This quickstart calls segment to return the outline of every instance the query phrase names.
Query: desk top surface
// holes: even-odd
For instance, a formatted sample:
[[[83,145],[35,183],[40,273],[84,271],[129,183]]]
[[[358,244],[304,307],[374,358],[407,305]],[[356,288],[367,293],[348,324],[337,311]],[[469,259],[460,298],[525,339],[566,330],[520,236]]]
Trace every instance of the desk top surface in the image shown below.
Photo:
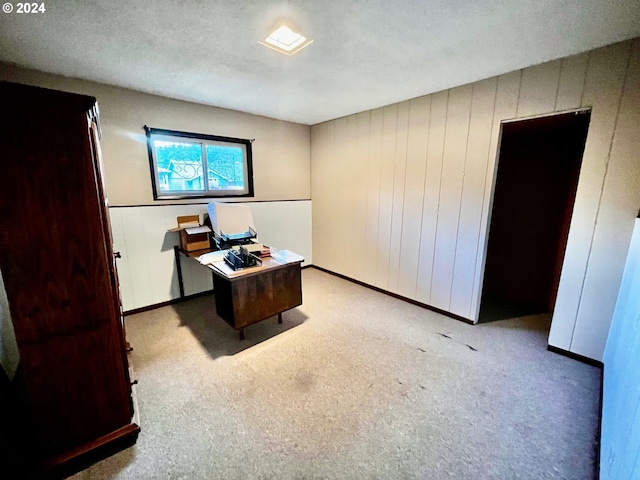
[[[244,268],[239,270],[234,270],[230,267],[224,261],[220,262],[215,262],[204,266],[209,268],[216,274],[229,279],[233,279],[246,276],[258,274],[265,271],[279,268],[283,268],[289,265],[302,263],[305,260],[301,257],[292,261],[280,261],[273,257],[263,257],[261,265],[257,266]],[[188,252],[180,249],[183,254],[196,260],[202,255],[216,250],[210,249],[206,249]]]
[[[257,266],[244,268],[239,270],[233,270],[229,265],[224,262],[217,262],[206,266],[216,273],[225,277],[231,279],[257,274],[269,270],[273,270],[279,268],[283,268],[293,263],[302,263],[298,262],[282,263],[271,257],[266,257],[261,259],[263,264]]]

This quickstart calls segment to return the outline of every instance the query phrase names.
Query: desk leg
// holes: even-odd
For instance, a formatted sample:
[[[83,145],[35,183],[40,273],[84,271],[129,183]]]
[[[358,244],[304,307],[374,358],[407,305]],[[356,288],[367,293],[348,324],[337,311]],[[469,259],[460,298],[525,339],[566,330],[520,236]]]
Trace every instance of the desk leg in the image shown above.
[[[241,340],[245,340],[244,329],[245,328],[240,328],[239,331],[239,339]]]
[[[178,277],[179,289],[180,294],[180,298],[184,298],[184,289],[182,273],[180,258],[180,254],[179,250],[177,246],[174,246],[174,252],[175,258]]]
[[[281,324],[282,324],[283,320],[282,319],[282,313],[278,313],[278,323]]]

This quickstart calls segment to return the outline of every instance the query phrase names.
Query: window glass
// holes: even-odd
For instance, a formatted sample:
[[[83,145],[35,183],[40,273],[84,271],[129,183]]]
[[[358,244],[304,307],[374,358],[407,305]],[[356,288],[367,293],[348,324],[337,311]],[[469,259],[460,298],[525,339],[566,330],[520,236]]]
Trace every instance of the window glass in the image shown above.
[[[211,189],[218,189],[222,188],[230,190],[243,190],[245,187],[245,172],[243,158],[243,149],[239,147],[234,147],[218,145],[206,145],[205,148],[207,160],[209,187]]]
[[[165,194],[173,192],[183,192],[187,191],[204,192],[202,146],[196,143],[175,142],[163,140],[154,140],[153,144],[156,156],[157,168],[159,179],[160,193]]]

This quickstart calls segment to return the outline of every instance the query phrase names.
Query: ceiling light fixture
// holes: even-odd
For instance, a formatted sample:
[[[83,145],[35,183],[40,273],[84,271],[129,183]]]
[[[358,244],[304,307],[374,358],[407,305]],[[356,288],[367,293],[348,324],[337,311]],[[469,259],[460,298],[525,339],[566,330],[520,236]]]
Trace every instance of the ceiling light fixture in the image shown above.
[[[270,33],[262,40],[259,43],[287,55],[292,55],[296,53],[313,42],[313,40],[307,38],[301,34],[293,30],[285,25],[281,25]]]

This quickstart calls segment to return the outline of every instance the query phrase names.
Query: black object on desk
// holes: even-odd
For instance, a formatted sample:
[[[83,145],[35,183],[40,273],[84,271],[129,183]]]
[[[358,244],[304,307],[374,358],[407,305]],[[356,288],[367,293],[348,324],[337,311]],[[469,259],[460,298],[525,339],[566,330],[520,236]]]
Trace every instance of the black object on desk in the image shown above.
[[[234,271],[246,268],[257,266],[262,264],[262,260],[249,252],[246,248],[241,246],[238,250],[230,250],[224,255],[224,260]]]

